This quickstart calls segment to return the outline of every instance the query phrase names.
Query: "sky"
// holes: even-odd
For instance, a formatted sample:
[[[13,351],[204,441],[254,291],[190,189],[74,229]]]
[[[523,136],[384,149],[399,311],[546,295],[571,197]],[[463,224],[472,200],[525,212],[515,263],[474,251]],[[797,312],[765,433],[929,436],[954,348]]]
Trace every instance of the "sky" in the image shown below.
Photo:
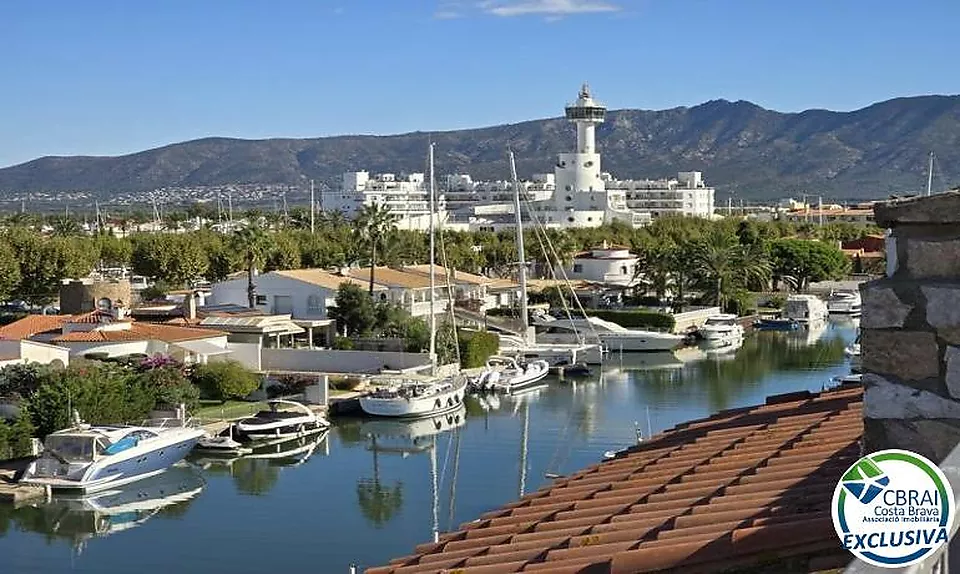
[[[504,0],[4,0],[0,16],[0,168],[47,155],[119,155],[206,136],[252,138],[398,133],[460,129],[559,116],[585,80],[608,108],[660,109],[696,105],[713,99],[746,100],[783,112],[815,108],[851,110],[897,96],[960,93],[955,41],[960,2],[951,0]]]

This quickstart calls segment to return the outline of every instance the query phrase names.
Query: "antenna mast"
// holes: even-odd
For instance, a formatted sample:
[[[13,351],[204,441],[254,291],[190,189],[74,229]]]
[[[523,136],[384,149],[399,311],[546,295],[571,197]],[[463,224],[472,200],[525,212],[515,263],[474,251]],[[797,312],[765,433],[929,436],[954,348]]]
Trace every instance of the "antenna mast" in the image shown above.
[[[932,183],[934,163],[935,154],[932,150],[929,154],[928,180],[927,185],[926,195],[929,196],[931,195],[932,187]]]
[[[310,181],[310,228],[311,234],[315,232],[315,194],[314,181],[312,178]]]

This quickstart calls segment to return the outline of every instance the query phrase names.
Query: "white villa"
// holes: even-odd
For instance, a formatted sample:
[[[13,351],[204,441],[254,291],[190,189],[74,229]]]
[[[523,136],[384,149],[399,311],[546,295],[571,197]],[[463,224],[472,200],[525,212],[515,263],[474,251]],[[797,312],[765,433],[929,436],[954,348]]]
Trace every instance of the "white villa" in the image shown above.
[[[635,281],[636,268],[639,260],[637,256],[631,253],[627,247],[604,243],[602,246],[577,254],[573,259],[572,265],[567,269],[567,276],[572,280],[578,280],[627,287],[632,285]]]

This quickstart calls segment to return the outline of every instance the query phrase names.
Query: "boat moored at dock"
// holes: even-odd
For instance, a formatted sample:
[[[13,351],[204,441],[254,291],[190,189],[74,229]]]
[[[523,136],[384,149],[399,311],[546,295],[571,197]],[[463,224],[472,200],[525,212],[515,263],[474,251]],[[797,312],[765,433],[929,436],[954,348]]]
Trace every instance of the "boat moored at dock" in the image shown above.
[[[485,368],[472,383],[473,388],[478,391],[488,391],[512,394],[535,386],[549,374],[550,366],[546,360],[537,360],[529,363],[519,362],[512,357],[500,356],[492,356],[487,360]]]
[[[826,302],[828,312],[832,314],[837,314],[858,315],[861,313],[862,301],[859,293],[854,291],[834,291],[827,297]]]
[[[463,377],[458,376],[429,381],[398,381],[379,387],[372,392],[360,397],[359,401],[362,411],[370,416],[391,417],[424,417],[438,415],[456,409],[462,404],[466,392],[467,380]]]
[[[54,491],[93,492],[126,484],[159,474],[184,458],[205,434],[204,430],[173,419],[164,419],[156,421],[149,421],[143,425],[92,425],[80,423],[73,427],[55,432],[46,437],[42,454],[26,470],[22,482],[50,487]]]
[[[326,419],[314,412],[307,406],[295,401],[279,399],[267,400],[268,409],[258,412],[254,416],[242,419],[235,424],[236,433],[244,440],[261,440],[297,436],[313,432],[319,429],[329,428],[330,424]]]

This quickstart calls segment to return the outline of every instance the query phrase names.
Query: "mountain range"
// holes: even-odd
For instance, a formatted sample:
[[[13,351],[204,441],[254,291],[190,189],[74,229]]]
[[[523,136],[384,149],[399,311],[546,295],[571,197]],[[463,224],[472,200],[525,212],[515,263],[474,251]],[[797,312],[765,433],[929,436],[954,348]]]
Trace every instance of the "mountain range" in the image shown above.
[[[933,96],[896,98],[846,113],[817,109],[790,114],[769,110],[746,101],[713,100],[700,105],[655,111],[626,109],[610,111],[597,136],[604,169],[621,179],[673,177],[679,171],[702,171],[707,182],[718,189],[718,202],[729,194],[755,200],[812,194],[835,200],[879,198],[926,189],[929,152],[935,152],[934,190],[960,185],[960,96]],[[561,117],[477,129],[382,136],[339,136],[322,138],[245,140],[214,137],[184,142],[118,157],[45,157],[0,170],[0,199],[24,192],[89,191],[99,196],[164,188],[208,186],[247,183],[302,185],[311,179],[334,186],[344,171],[399,172],[423,171],[428,140],[436,142],[437,173],[469,173],[476,179],[508,179],[505,150],[509,145],[516,153],[520,177],[552,170],[557,152],[573,150],[576,129]]]

